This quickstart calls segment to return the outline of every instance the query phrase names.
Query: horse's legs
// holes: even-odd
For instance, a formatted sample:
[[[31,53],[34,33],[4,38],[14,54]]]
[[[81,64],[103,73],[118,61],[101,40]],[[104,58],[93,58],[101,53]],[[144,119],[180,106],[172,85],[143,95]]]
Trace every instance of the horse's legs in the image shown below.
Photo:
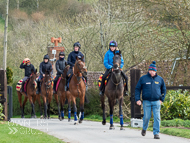
[[[48,119],[50,119],[50,101],[48,104]]]
[[[22,118],[24,118],[24,108],[26,104],[28,98],[29,97],[25,96],[22,106]]]
[[[48,104],[48,120],[50,117],[50,105],[52,98],[53,95],[53,91],[49,93],[52,93],[52,94],[49,94],[48,97],[47,106]]]
[[[20,105],[21,114],[21,118],[23,118],[23,114],[22,101],[22,95],[18,90],[17,92],[18,98]]]
[[[69,91],[66,92],[66,93],[68,101],[68,122],[70,122],[71,114],[71,95]]]
[[[46,120],[47,116],[47,110],[46,97],[43,97],[44,109],[44,117]]]
[[[74,97],[72,97],[73,104],[74,116],[74,125],[78,124],[77,123],[77,111],[76,102],[76,98]]]
[[[123,98],[122,96],[119,100],[119,111],[120,119],[120,123],[121,127],[120,130],[121,130],[125,129],[123,127],[123,117],[122,106],[123,102]]]
[[[42,111],[40,98],[40,94],[36,95],[37,97],[38,105],[39,103],[40,115],[41,117],[40,118],[44,117],[43,116]]]
[[[110,130],[115,129],[113,123],[113,114],[114,104],[114,100],[112,100],[109,98],[108,98],[110,109]]]
[[[31,118],[36,118],[34,104],[32,98],[32,96],[30,95],[28,95],[29,100],[31,104],[32,110]]]
[[[85,96],[85,92],[82,97],[81,99],[80,97],[80,114],[79,119],[80,117],[79,122],[80,123],[82,123],[82,121],[84,118],[84,106]]]
[[[61,118],[64,119],[64,109],[63,106],[64,108],[65,98],[65,94],[63,92],[60,99],[61,103]]]
[[[103,118],[102,125],[106,125],[106,121],[105,110],[105,96],[101,96],[101,105],[103,112]]]
[[[58,118],[61,122],[61,117],[59,104],[58,98],[58,94],[54,94],[55,99],[58,107]],[[58,92],[57,91],[57,93],[58,93]]]

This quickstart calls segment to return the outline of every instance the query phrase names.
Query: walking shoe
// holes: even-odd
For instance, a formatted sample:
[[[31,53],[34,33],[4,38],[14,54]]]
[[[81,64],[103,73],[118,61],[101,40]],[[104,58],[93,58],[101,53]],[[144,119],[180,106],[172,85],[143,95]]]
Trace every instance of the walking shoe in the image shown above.
[[[142,130],[141,135],[144,136],[146,135],[146,130]]]
[[[155,136],[154,134],[154,139],[160,139],[159,135],[157,133]]]

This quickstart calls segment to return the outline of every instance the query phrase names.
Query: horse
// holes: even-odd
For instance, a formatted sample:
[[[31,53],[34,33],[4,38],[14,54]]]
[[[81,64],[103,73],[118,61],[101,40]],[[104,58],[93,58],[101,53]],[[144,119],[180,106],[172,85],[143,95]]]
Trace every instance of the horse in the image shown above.
[[[76,98],[78,97],[80,100],[80,108],[79,123],[82,123],[84,116],[84,110],[85,94],[86,88],[83,78],[82,80],[82,76],[86,77],[87,75],[87,67],[86,67],[84,62],[83,61],[83,56],[81,60],[77,57],[76,56],[76,60],[73,71],[73,76],[71,78],[69,86],[69,90],[66,93],[66,94],[68,101],[68,121],[70,121],[71,113],[71,101],[73,102],[74,118],[74,125],[78,124],[77,123],[77,115]]]
[[[65,69],[64,67],[63,73],[60,78],[61,78],[59,84],[57,88],[57,94],[54,94],[55,99],[58,107],[58,114],[59,114],[58,118],[61,122],[64,118],[64,112],[63,108],[66,100],[65,87],[66,83],[66,79],[67,73],[70,67],[69,65],[65,64]],[[60,113],[59,100],[61,104],[61,111]],[[60,100],[57,99],[60,97]]]
[[[121,63],[121,51],[118,52],[120,53],[114,53],[113,61],[113,65],[112,72],[110,76],[110,78],[105,88],[104,96],[101,97],[101,105],[103,112],[103,119],[102,124],[104,125],[106,124],[105,109],[105,102],[104,104],[105,99],[105,95],[107,96],[109,104],[110,110],[110,130],[115,129],[113,123],[113,114],[114,106],[116,102],[116,99],[118,99],[119,103],[119,108],[120,122],[120,126],[121,124],[120,130],[123,130],[123,117],[122,108],[123,100],[124,86],[124,82],[121,75],[120,65]]]
[[[27,82],[26,89],[26,94],[24,91],[20,92],[22,91],[17,91],[19,103],[20,103],[21,114],[21,118],[24,118],[24,106],[25,106],[28,99],[29,99],[32,109],[31,116],[31,118],[36,118],[35,110],[34,105],[34,101],[33,103],[34,99],[35,101],[36,95],[35,80],[37,76],[37,68],[36,71],[32,71],[34,70],[30,71],[33,73],[30,75],[30,77]],[[22,95],[24,95],[24,100],[22,105],[22,103]],[[23,88],[24,90],[24,87]]]
[[[42,80],[41,87],[41,95],[43,100],[44,106],[44,119],[46,119],[47,118],[47,114],[48,114],[48,120],[50,117],[50,104],[52,99],[53,93],[52,80],[51,75],[51,71],[47,71],[45,72],[45,76]]]

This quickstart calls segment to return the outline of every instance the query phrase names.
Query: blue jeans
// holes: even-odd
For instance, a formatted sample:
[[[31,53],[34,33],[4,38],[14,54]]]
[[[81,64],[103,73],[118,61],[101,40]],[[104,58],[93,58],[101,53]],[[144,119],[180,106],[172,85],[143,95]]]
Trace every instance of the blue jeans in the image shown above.
[[[157,101],[152,101],[144,100],[143,103],[144,116],[143,117],[143,130],[147,130],[150,118],[151,118],[151,111],[153,111],[154,120],[153,129],[153,133],[154,135],[159,134],[160,130],[160,109],[161,105],[159,100]]]

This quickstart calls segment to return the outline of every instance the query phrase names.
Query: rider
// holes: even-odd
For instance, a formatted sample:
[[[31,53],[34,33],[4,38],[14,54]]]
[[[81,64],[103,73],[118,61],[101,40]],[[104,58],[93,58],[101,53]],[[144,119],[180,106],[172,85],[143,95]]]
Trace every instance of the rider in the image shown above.
[[[49,57],[47,53],[44,57],[44,61],[42,62],[41,63],[39,67],[39,68],[40,75],[37,82],[37,90],[36,94],[39,94],[40,92],[40,82],[43,77],[45,77],[45,73],[46,71],[49,72],[53,72],[52,67],[52,65],[49,61]],[[52,73],[51,74],[52,76]]]
[[[25,91],[22,89],[24,89],[24,85],[25,81],[29,78],[32,73],[32,70],[35,71],[35,69],[33,65],[31,63],[29,58],[25,58],[21,64],[20,67],[21,69],[25,69],[25,77],[23,78],[21,92]]]
[[[68,57],[67,62],[70,66],[70,68],[67,73],[67,74],[68,79],[71,75],[72,77],[73,72],[73,68],[75,64],[76,58],[77,57],[82,60],[83,59],[81,58],[85,56],[79,51],[81,48],[81,44],[79,42],[75,42],[77,43],[74,43],[73,47],[74,49],[75,50],[71,52]],[[86,90],[88,88],[87,83],[87,77],[84,77],[86,81]],[[85,62],[84,57],[83,60],[83,62]]]
[[[104,85],[105,80],[108,75],[108,74],[112,72],[113,62],[114,52],[118,50],[118,46],[116,41],[111,41],[109,44],[109,49],[106,53],[104,57],[104,65],[106,68],[107,69],[104,74],[102,78],[102,80],[100,88],[99,87],[100,92],[100,96],[104,96],[103,95],[105,88],[105,83]],[[125,90],[125,95],[128,95],[128,87],[127,89],[128,78],[122,70],[121,70],[121,74],[123,78],[124,78],[126,83]],[[120,69],[123,67],[124,63],[123,57],[121,55],[121,62]]]
[[[65,53],[63,51],[59,53],[59,59],[56,63],[56,67],[57,73],[55,80],[54,78],[54,83],[53,90],[54,90],[53,92],[55,95],[56,91],[56,85],[57,81],[61,75],[61,73],[62,75],[65,67],[65,64],[68,62],[63,58],[65,57]]]

